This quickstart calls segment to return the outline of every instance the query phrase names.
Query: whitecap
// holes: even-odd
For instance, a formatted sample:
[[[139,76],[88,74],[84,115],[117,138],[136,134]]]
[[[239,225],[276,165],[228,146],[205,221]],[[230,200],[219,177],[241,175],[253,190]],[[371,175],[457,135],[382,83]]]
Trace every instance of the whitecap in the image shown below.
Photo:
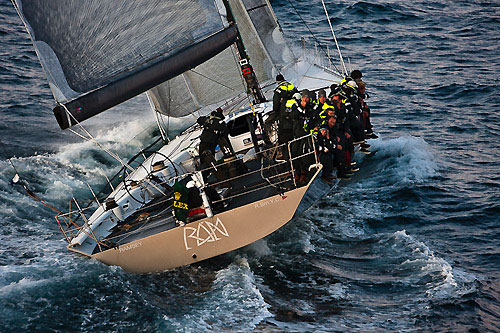
[[[474,282],[478,280],[477,276],[454,267],[447,261],[437,255],[424,243],[407,234],[406,229],[393,233],[393,237],[400,242],[394,246],[404,246],[411,251],[409,258],[400,265],[415,269],[419,268],[421,272],[420,276],[427,276],[431,278],[425,285],[426,290],[425,293],[428,300],[437,301],[456,299],[464,295],[472,292],[476,290]]]
[[[431,148],[424,139],[418,137],[408,136],[384,140],[380,138],[370,142],[374,151],[376,151],[375,159],[386,159],[383,168],[393,174],[396,179],[403,183],[419,183],[438,175],[439,164],[436,162],[436,158]]]
[[[248,250],[254,253],[257,257],[261,257],[269,255],[273,254],[272,253],[271,249],[270,249],[266,239],[264,238],[256,241],[248,245],[244,248],[244,250]]]
[[[244,258],[237,258],[235,262],[231,263],[228,267],[217,272],[211,290],[199,295],[199,299],[195,305],[191,308],[189,313],[185,314],[180,318],[176,316],[175,320],[164,315],[164,322],[167,328],[177,330],[184,331],[223,330],[229,328],[240,331],[246,331],[255,329],[258,324],[265,319],[273,315],[268,310],[270,306],[265,301],[257,286],[256,279],[249,266],[248,261]]]

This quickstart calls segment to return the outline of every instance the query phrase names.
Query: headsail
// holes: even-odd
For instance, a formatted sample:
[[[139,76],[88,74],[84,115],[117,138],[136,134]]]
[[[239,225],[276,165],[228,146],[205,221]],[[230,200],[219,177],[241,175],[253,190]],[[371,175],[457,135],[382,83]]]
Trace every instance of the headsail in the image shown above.
[[[123,0],[118,3],[95,0],[56,0],[52,1],[14,0],[16,7],[30,34],[56,100],[60,105],[53,110],[62,129],[75,124],[75,120],[82,121],[149,89],[194,67],[213,57],[233,43],[236,37],[236,28],[222,26],[218,10],[213,0],[153,0],[145,2],[130,0]],[[72,115],[67,115],[66,110]]]
[[[173,117],[182,117],[202,108],[234,97],[244,93],[246,89],[243,81],[239,74],[240,70],[235,52],[234,47],[229,47],[213,58],[198,66],[174,78],[155,87],[148,91],[155,108],[159,112],[165,115]]]
[[[258,79],[263,82],[267,79],[274,79],[274,73],[273,69],[278,70],[294,61],[293,55],[286,43],[272,8],[268,0],[229,0],[232,9],[244,42],[257,75]]]
[[[174,117],[182,117],[194,111],[234,97],[244,93],[246,89],[239,75],[241,71],[234,46],[225,50],[215,57],[192,70],[178,76],[148,91],[156,110],[163,114]],[[294,60],[292,53],[286,44],[275,17],[271,6],[267,0],[228,0],[249,57],[259,82],[273,81],[276,72]],[[226,8],[219,2],[219,10],[222,16],[226,15]]]

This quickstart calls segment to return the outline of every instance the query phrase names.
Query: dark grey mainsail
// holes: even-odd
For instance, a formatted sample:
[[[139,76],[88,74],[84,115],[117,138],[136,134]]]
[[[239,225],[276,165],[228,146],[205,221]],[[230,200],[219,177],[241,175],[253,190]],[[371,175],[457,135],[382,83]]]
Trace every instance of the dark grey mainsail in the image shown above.
[[[235,41],[237,33],[235,27],[223,27],[218,10],[213,0],[152,0],[146,1],[122,0],[118,2],[95,0],[56,0],[48,1],[26,0],[13,1],[30,34],[58,105],[54,110],[60,126],[66,128],[122,102],[188,70],[208,60],[225,49]]]

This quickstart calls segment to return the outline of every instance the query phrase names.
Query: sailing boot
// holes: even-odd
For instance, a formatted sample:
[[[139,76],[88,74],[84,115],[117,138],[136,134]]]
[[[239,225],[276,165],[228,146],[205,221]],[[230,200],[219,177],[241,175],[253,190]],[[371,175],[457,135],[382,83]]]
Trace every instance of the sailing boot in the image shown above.
[[[363,147],[358,151],[364,154],[369,155],[371,154],[371,151],[370,151],[366,148]]]

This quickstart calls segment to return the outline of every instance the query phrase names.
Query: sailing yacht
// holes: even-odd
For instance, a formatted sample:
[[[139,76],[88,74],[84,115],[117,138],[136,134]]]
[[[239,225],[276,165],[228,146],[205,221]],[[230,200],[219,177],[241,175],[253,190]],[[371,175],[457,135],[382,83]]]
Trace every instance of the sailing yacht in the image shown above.
[[[194,263],[240,248],[272,233],[290,221],[322,169],[317,157],[313,135],[308,135],[280,146],[276,142],[276,132],[263,126],[271,110],[275,75],[280,73],[301,89],[316,91],[338,82],[345,75],[318,60],[296,55],[286,42],[269,0],[203,0],[147,1],[123,0],[119,4],[97,0],[42,1],[12,0],[30,35],[56,101],[54,113],[59,126],[96,143],[123,164],[119,173],[108,178],[105,190],[91,192],[94,200],[86,207],[73,197],[69,212],[59,214],[56,218],[67,241],[69,250],[136,273],[156,272]],[[157,119],[161,137],[128,161],[124,161],[96,141],[82,125],[83,121],[144,92]],[[215,152],[214,161],[208,168],[201,163],[199,147],[203,126],[194,121],[200,116],[207,115],[219,107],[225,116],[231,150],[228,155],[222,148]],[[180,118],[192,124],[180,134],[172,138],[168,126],[169,118]],[[298,183],[294,166],[305,162],[309,167],[306,182]],[[310,147],[299,156],[291,154],[291,146],[299,141]],[[277,151],[284,152],[288,159],[276,159]],[[178,212],[187,207],[186,217]]]

